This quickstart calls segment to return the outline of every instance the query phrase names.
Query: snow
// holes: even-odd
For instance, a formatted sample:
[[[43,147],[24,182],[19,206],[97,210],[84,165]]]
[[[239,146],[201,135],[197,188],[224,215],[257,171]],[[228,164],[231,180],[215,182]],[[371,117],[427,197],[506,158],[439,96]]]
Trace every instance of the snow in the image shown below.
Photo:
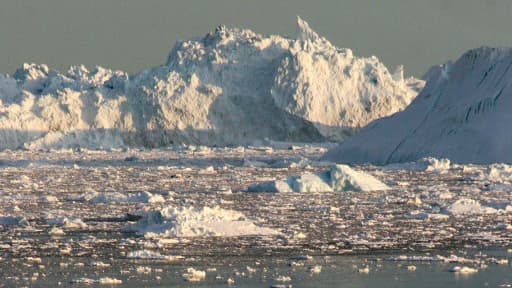
[[[415,161],[423,157],[447,158],[456,163],[472,163],[485,164],[501,162],[512,163],[512,155],[509,149],[512,145],[512,136],[508,124],[512,119],[512,115],[509,110],[512,104],[512,68],[512,48],[495,48],[483,47],[467,52],[454,63],[448,63],[429,72],[426,87],[410,105],[403,111],[386,118],[375,121],[367,126],[356,136],[344,142],[324,155],[323,159],[343,163],[367,163],[382,164]]]
[[[80,148],[101,149],[132,147],[156,147],[182,143],[192,143],[212,146],[219,145],[249,144],[267,139],[279,141],[318,142],[328,140],[342,140],[373,120],[401,110],[407,106],[423,86],[423,81],[415,79],[404,79],[402,66],[393,75],[376,57],[362,58],[355,57],[351,50],[338,48],[312,30],[306,22],[299,18],[296,38],[289,38],[277,35],[261,35],[249,30],[221,26],[204,37],[178,41],[171,51],[165,64],[133,74],[96,67],[90,70],[83,66],[73,66],[64,74],[43,65],[24,64],[11,76],[0,75],[0,149],[26,148],[31,150]]]
[[[290,176],[283,180],[277,180],[254,184],[248,187],[248,192],[330,192],[335,191],[339,192],[346,191],[376,191],[389,190],[388,186],[369,174],[355,170],[346,165],[332,165],[330,170],[316,173],[305,173],[299,176]]]
[[[186,237],[205,237],[209,236],[220,237],[229,237],[267,235],[279,235],[278,231],[270,228],[266,228],[255,225],[253,221],[249,220],[241,213],[236,211],[223,209],[217,206],[212,208],[208,207],[183,207],[179,208],[169,207],[162,209],[148,212],[143,218],[136,223],[125,228],[128,231],[134,231],[148,238],[157,238],[161,237],[165,238]]]

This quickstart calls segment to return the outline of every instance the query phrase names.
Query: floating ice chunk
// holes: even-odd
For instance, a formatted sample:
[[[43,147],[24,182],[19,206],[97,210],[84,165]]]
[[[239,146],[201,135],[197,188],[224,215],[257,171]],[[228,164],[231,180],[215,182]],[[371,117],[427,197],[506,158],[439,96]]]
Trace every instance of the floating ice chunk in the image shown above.
[[[331,185],[334,191],[373,191],[388,190],[389,187],[371,175],[366,173],[354,170],[347,165],[333,165],[330,171]]]
[[[491,164],[487,169],[487,180],[488,180],[496,182],[507,182],[511,180],[512,180],[512,167],[511,165],[503,164]]]
[[[318,265],[316,265],[311,267],[310,266],[309,271],[314,274],[318,274],[321,273],[322,269],[322,266]]]
[[[122,280],[117,279],[108,277],[104,277],[97,280],[96,279],[84,278],[79,278],[73,279],[69,282],[74,283],[85,284],[92,285],[90,284],[110,285],[117,285],[122,284]]]
[[[450,160],[445,158],[439,159],[432,157],[425,157],[415,162],[399,163],[390,164],[383,167],[384,170],[392,171],[399,170],[426,171],[435,172],[442,172],[451,169],[451,164]]]
[[[505,191],[509,192],[512,191],[512,184],[508,184],[500,183],[498,184],[492,184],[488,186],[489,191]]]
[[[85,223],[81,220],[83,219],[70,217],[71,218],[65,217],[59,217],[57,218],[47,219],[46,222],[51,225],[60,225],[64,228],[69,229],[85,229],[89,226]]]
[[[449,270],[449,271],[454,273],[465,274],[471,274],[479,272],[477,271],[479,270],[475,268],[471,268],[466,266],[456,266]]]
[[[268,167],[269,165],[267,163],[259,161],[247,159],[244,159],[242,166],[247,167]]]
[[[291,277],[282,275],[280,275],[274,279],[275,281],[280,282],[290,282],[292,280]]]
[[[152,272],[152,268],[147,266],[140,266],[136,268],[136,272],[140,274],[150,274]]]
[[[505,230],[509,231],[512,230],[512,226],[511,224],[501,223],[502,224],[498,224],[496,227],[497,230]]]
[[[370,269],[367,265],[366,267],[360,268],[358,270],[359,273],[365,274],[369,274],[370,270]]]
[[[430,213],[418,211],[413,211],[406,215],[407,218],[412,219],[423,220],[427,219],[434,220],[445,220],[449,218],[449,216],[447,215],[435,213]]]
[[[202,281],[204,280],[206,276],[206,271],[196,270],[193,268],[187,268],[186,272],[183,274],[182,275],[184,279],[190,282],[197,282]]]
[[[108,277],[104,277],[99,279],[98,283],[102,285],[117,285],[122,284],[122,280],[117,279]]]
[[[183,259],[185,258],[182,256],[170,256],[162,255],[159,253],[154,251],[146,250],[139,250],[137,251],[133,251],[128,253],[126,257],[130,259],[147,259],[160,260],[173,261]]]
[[[422,262],[441,262],[445,261],[446,258],[442,256],[438,255],[434,256],[430,256],[410,255],[400,255],[398,256],[394,256],[387,258],[387,260],[392,261],[401,261]]]
[[[287,182],[289,183],[293,191],[298,192],[332,192],[333,190],[329,183],[328,173],[318,173],[314,174],[310,173],[306,173],[298,177],[289,177]]]
[[[373,191],[388,190],[389,187],[371,175],[366,173],[357,171],[346,165],[333,165],[328,171],[313,173],[306,173],[299,176],[291,176],[284,180],[271,181],[252,185],[248,187],[248,192],[320,192],[343,191]]]
[[[97,283],[97,280],[81,277],[83,278],[79,278],[73,279],[70,281],[71,283],[86,284],[92,284]]]
[[[28,226],[29,224],[26,218],[22,216],[0,216],[0,225],[7,226]]]
[[[304,261],[308,261],[313,259],[313,257],[309,255],[297,255],[290,257],[291,260]]]
[[[39,201],[45,203],[54,203],[59,202],[58,198],[54,196],[48,195],[44,196],[39,197]]]
[[[255,184],[249,186],[247,191],[250,192],[281,192],[279,193],[293,192],[292,188],[290,186],[287,181],[281,180],[277,180],[275,181],[271,181]]]
[[[498,210],[492,207],[484,206],[479,202],[475,200],[471,199],[464,198],[458,200],[444,209],[447,214],[457,215],[478,214],[493,214],[498,212]]]
[[[85,201],[93,203],[154,203],[165,202],[165,199],[160,195],[150,193],[146,191],[125,194],[117,192],[102,192],[90,191],[86,192],[75,198],[70,198],[70,200],[75,201]]]
[[[65,233],[62,229],[55,227],[54,227],[49,230],[49,234],[55,236],[60,236],[65,235]]]
[[[218,207],[199,207],[179,208],[169,207],[159,210],[150,212],[146,214],[137,223],[124,228],[128,231],[134,231],[147,237],[202,237],[207,236],[228,237],[232,237],[254,235],[276,235],[280,233],[273,229],[261,227],[256,225],[245,217],[242,213],[236,211],[223,209]]]

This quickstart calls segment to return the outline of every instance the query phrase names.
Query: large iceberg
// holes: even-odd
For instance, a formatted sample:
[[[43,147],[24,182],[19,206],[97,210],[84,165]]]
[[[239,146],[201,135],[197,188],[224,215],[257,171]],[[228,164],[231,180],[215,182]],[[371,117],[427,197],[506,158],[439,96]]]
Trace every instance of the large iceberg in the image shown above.
[[[428,74],[426,87],[414,101],[403,111],[389,117],[372,122],[359,133],[328,152],[322,159],[343,163],[369,163],[380,164],[415,161],[423,157],[432,156],[438,158],[447,158],[454,162],[463,163],[512,163],[512,154],[509,149],[512,145],[512,131],[509,126],[512,121],[512,104],[512,48],[495,48],[483,47],[468,52],[455,62],[432,68]]]
[[[205,36],[177,42],[165,64],[133,74],[96,67],[90,71],[82,66],[73,66],[64,75],[44,65],[25,64],[11,76],[0,75],[0,149],[14,149],[19,148],[36,149],[81,147],[90,148],[113,148],[129,146],[157,147],[175,143],[190,143],[210,145],[247,144],[263,139],[306,142],[332,140],[341,140],[373,120],[399,111],[407,106],[423,86],[423,81],[411,78],[404,79],[402,66],[393,74],[375,57],[363,58],[355,57],[351,50],[338,48],[312,30],[306,22],[299,18],[297,36],[292,39],[276,35],[264,36],[252,31],[221,26]]]

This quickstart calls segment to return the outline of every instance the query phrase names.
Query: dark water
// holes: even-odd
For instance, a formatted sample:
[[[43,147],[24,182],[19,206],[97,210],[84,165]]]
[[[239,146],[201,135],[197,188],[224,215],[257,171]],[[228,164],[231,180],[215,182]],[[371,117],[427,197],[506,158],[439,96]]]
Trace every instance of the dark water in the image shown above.
[[[155,260],[147,260],[75,258],[71,259],[61,258],[43,258],[41,263],[31,263],[26,259],[11,259],[0,264],[2,279],[1,287],[111,287],[247,287],[270,287],[274,285],[285,285],[280,287],[328,287],[508,287],[512,282],[512,270],[509,265],[487,263],[488,268],[480,268],[476,274],[460,275],[449,271],[452,267],[463,264],[435,262],[389,261],[393,254],[383,254],[381,255],[335,256],[315,256],[308,260],[292,260],[288,257],[217,257],[191,258],[174,263]],[[99,279],[103,277],[111,277],[121,280],[123,284],[109,285],[72,283],[72,281],[83,277],[91,279]],[[199,282],[187,282],[182,275],[189,266],[199,270],[207,271],[205,279]],[[483,252],[488,259],[494,257],[504,259],[511,256],[504,250],[488,250]],[[459,250],[455,252],[466,254],[467,259],[474,259],[476,251],[463,251]],[[91,265],[92,261],[110,263],[110,267],[100,267]],[[320,273],[311,273],[310,268],[317,265],[322,266]],[[290,281],[283,282],[277,281],[279,276],[290,277]],[[362,273],[357,270],[369,267],[369,273]],[[411,265],[417,266],[415,272],[406,268]],[[448,255],[454,251],[440,251],[439,254]],[[228,277],[235,282],[229,286],[227,282]],[[32,279],[34,273],[40,274]],[[477,267],[473,264],[469,264],[470,267]]]

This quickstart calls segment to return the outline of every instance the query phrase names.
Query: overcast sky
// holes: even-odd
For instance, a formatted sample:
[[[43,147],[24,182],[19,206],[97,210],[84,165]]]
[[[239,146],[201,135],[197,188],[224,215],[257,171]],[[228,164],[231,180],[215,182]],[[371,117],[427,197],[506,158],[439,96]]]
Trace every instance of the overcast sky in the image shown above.
[[[355,55],[364,56],[377,55],[392,71],[397,64],[405,64],[406,73],[420,76],[432,65],[457,57],[466,50],[484,45],[493,46],[512,46],[512,0],[268,0],[27,0],[0,0],[0,73],[11,73],[24,62],[44,63],[61,70],[75,64],[84,64],[90,68],[97,65],[133,72],[165,62],[168,53],[176,40],[203,35],[221,24],[252,29],[259,33],[294,35],[297,14],[309,22],[312,28],[338,46],[353,49]]]

